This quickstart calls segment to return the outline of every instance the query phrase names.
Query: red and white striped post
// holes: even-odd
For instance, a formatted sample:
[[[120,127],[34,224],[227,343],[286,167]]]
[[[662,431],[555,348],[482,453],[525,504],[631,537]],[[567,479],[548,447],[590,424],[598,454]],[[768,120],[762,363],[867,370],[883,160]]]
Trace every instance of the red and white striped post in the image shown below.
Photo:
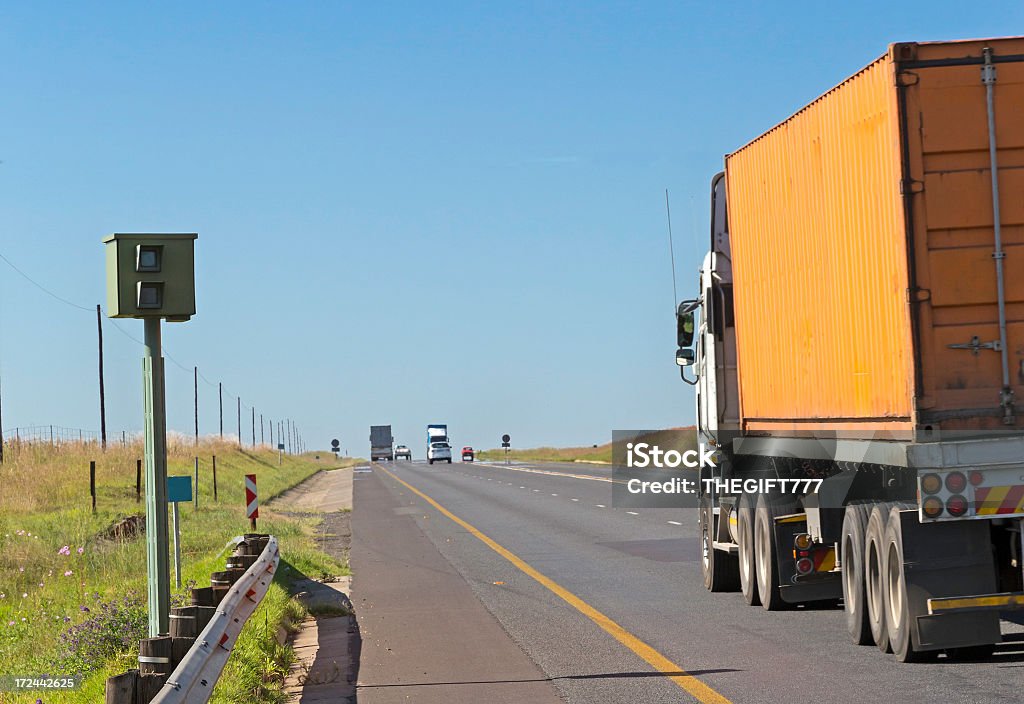
[[[250,521],[251,531],[256,532],[256,520],[258,517],[258,506],[256,474],[246,474],[245,479],[246,509],[246,514]]]

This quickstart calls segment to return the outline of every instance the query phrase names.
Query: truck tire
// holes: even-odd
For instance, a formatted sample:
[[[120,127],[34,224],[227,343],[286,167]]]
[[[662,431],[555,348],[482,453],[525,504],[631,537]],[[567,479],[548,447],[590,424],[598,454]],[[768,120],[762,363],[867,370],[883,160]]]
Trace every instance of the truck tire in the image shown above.
[[[842,580],[844,607],[847,629],[854,643],[858,645],[868,645],[873,642],[866,605],[864,560],[865,556],[864,545],[869,505],[861,503],[848,505],[845,510],[840,543],[840,562],[842,566]]]
[[[739,587],[739,578],[738,563],[736,555],[722,551],[714,550],[713,543],[715,532],[715,526],[711,494],[704,494],[700,500],[700,519],[702,562],[702,569],[705,587],[712,592],[738,591]]]
[[[865,532],[863,565],[865,581],[865,602],[870,632],[874,643],[884,652],[891,652],[887,626],[885,618],[883,563],[885,529],[889,514],[890,504],[878,503],[871,508]]]
[[[781,597],[778,567],[778,550],[774,527],[776,517],[790,513],[795,506],[791,500],[779,495],[771,496],[762,493],[757,500],[754,518],[755,571],[758,594],[762,607],[771,612],[785,609],[788,605]]]
[[[915,650],[911,630],[913,626],[904,573],[902,526],[899,514],[901,506],[894,506],[889,511],[889,517],[885,531],[883,546],[883,589],[885,608],[885,616],[890,646],[897,660],[904,663],[921,662],[935,659],[938,655],[938,650],[925,651]]]
[[[447,460],[448,464],[452,464],[452,459],[448,458],[450,459]]]
[[[760,604],[756,576],[756,554],[754,542],[754,497],[750,494],[744,492],[739,499],[736,511],[737,515],[738,568],[740,580],[740,587],[744,600],[748,605],[755,606]]]
[[[435,460],[432,459],[428,460],[428,464],[432,465],[434,461]]]

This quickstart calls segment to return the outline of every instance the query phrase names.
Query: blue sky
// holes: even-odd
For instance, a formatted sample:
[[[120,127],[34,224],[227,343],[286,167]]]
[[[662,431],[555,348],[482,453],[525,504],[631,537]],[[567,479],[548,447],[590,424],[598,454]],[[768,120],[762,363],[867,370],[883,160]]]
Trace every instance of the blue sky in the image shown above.
[[[226,385],[231,429],[235,394],[268,417],[295,419],[311,446],[327,447],[331,437],[365,455],[369,424],[391,422],[398,441],[420,448],[427,422],[448,422],[455,443],[491,447],[508,431],[516,445],[606,443],[613,428],[662,427],[692,423],[692,396],[677,374],[663,190],[671,190],[680,296],[690,294],[706,239],[708,183],[726,154],[883,53],[890,42],[1020,34],[1024,5],[912,1],[826,7],[820,3],[508,3],[499,8],[477,3],[25,3],[0,7],[0,57],[5,107],[0,113],[0,253],[57,295],[88,307],[105,300],[101,237],[115,231],[197,231],[198,314],[190,323],[165,326],[165,349],[180,363]],[[4,428],[41,424],[98,429],[94,316],[48,297],[0,262],[0,354]],[[108,427],[137,429],[141,426],[141,347],[106,325]],[[168,362],[169,427],[191,430],[192,377]],[[200,431],[216,432],[217,390],[200,382]],[[121,329],[141,339],[141,321],[120,321]]]

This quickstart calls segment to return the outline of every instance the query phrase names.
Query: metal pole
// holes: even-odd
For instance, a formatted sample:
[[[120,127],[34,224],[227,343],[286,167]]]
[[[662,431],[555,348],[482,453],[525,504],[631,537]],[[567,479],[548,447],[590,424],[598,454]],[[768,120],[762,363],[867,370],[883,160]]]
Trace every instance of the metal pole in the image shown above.
[[[215,503],[218,499],[217,481],[216,466],[216,455],[212,455],[212,467],[213,489],[213,494]]]
[[[223,439],[223,394],[222,383],[218,383],[219,397],[219,405],[220,427],[220,438]]]
[[[167,475],[165,397],[164,372],[161,345],[161,319],[145,317],[144,322],[144,434],[146,482],[146,536],[147,548],[149,637],[155,637],[169,633],[170,592],[168,556]]]
[[[997,303],[1002,376],[1001,405],[1003,409],[1003,423],[1011,426],[1015,422],[1012,390],[1009,369],[1004,275],[1004,261],[1006,254],[1002,247],[999,187],[994,99],[994,86],[996,82],[996,68],[992,61],[992,49],[986,46],[983,50],[984,62],[982,69],[982,80],[986,91],[989,151],[990,161],[995,248],[992,256],[995,261],[997,280]]]
[[[101,319],[101,307],[99,303],[96,306],[98,337],[98,361],[99,383],[99,393],[101,424],[101,439],[102,449],[105,453],[107,443],[105,408],[104,368],[103,345],[103,337]]]
[[[256,444],[255,441],[255,418],[256,416],[255,409],[253,406],[252,413],[252,445],[254,448]]]
[[[174,540],[174,568],[176,589],[180,590],[182,585],[181,582],[181,562],[180,543],[179,520],[179,509],[178,502],[173,502],[172,507],[173,528]]]
[[[270,438],[270,442],[271,446],[274,446],[274,425],[272,419],[270,422],[269,420]]]
[[[260,416],[261,436],[260,434],[261,440],[261,445],[265,445],[264,422],[263,415],[261,412]],[[2,462],[2,452],[0,452],[0,462]]]
[[[240,419],[241,403],[240,396],[237,399],[237,414],[238,440],[239,448],[243,447],[242,446],[242,441]]]
[[[194,368],[194,431],[195,445],[198,446],[199,427],[198,418],[198,368],[196,365]]]

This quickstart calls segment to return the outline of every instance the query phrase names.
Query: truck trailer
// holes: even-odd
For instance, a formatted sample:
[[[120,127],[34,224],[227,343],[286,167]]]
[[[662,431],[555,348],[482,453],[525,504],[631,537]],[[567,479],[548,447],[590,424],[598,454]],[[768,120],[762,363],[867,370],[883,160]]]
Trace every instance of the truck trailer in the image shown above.
[[[892,44],[884,55],[726,158],[724,171],[711,180],[711,242],[699,273],[700,295],[677,309],[677,360],[684,380],[695,385],[699,438],[716,449],[716,467],[701,468],[702,479],[821,479],[818,491],[736,492],[734,482],[700,482],[699,515],[705,586],[712,591],[740,590],[746,603],[775,611],[806,602],[842,599],[849,636],[858,645],[874,644],[903,662],[949,657],[985,657],[1000,640],[1000,612],[1024,608],[1024,427],[1019,400],[1024,392],[1024,102],[1024,38]]]
[[[390,425],[375,425],[370,427],[371,461],[382,460],[394,461],[393,437]]]

